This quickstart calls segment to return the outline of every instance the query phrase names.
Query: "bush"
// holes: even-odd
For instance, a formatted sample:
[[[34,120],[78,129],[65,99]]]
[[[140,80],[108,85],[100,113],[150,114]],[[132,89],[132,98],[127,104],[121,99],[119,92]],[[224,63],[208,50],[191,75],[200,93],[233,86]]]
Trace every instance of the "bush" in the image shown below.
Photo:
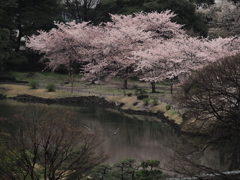
[[[150,96],[146,95],[138,95],[137,98],[139,100],[143,100],[144,98],[148,98]]]
[[[133,85],[133,89],[135,90],[135,94],[136,96],[140,96],[147,93],[146,90],[145,90],[137,85]]]
[[[154,106],[158,105],[158,100],[155,96],[152,101],[152,105],[154,105]]]
[[[39,82],[36,80],[32,80],[29,82],[29,86],[34,89],[37,89],[39,86]]]
[[[46,89],[50,92],[52,92],[56,90],[56,87],[54,83],[49,83],[48,85],[47,83]]]
[[[166,106],[166,110],[169,110],[173,107],[172,106],[171,104],[167,104]]]
[[[143,101],[144,105],[149,105],[150,98],[144,98]]]

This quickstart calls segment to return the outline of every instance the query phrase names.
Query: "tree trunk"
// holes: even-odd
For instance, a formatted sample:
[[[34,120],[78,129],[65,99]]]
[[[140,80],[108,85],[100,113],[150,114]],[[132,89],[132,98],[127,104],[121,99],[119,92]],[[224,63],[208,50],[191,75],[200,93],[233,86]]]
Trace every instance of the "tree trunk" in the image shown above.
[[[69,79],[71,86],[71,93],[73,93],[73,82],[74,84],[73,80],[74,76],[73,78],[73,73],[71,72],[69,72]]]
[[[73,93],[73,80],[71,83],[71,93]]]
[[[123,82],[123,89],[127,89],[127,78],[125,78]]]
[[[151,82],[152,89],[152,93],[156,93],[156,87],[155,84],[156,86],[155,82]]]
[[[173,83],[171,83],[170,86],[170,92],[172,95],[173,91]]]
[[[15,48],[15,52],[19,52],[21,44],[21,39],[23,35],[22,32],[22,25],[20,24],[19,23],[18,27],[17,31],[18,30],[17,42],[17,46]]]
[[[74,79],[74,71],[71,67],[71,64],[70,64],[68,69],[68,73],[69,79],[71,86],[71,93],[73,93],[73,89]]]

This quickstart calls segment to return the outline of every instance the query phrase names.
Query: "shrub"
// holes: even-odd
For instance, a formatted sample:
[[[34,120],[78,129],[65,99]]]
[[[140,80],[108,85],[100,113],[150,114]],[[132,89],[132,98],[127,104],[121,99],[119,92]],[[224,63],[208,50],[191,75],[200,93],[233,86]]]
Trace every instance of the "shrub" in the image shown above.
[[[158,105],[158,100],[155,96],[152,101],[152,105],[154,105],[154,106]]]
[[[127,93],[127,97],[128,95],[129,97],[132,96],[132,93]]]
[[[148,105],[150,100],[150,98],[144,98],[143,101],[144,105]]]
[[[47,83],[46,89],[50,92],[52,92],[56,90],[56,87],[54,83],[49,83],[48,85]]]
[[[150,96],[146,95],[138,95],[137,98],[139,100],[143,100],[144,98],[148,98]]]
[[[172,106],[171,104],[167,104],[166,106],[166,110],[169,110],[173,107]]]
[[[137,85],[133,85],[133,89],[135,90],[135,94],[136,96],[140,96],[147,93],[146,90],[145,90]]]
[[[29,82],[29,86],[34,89],[37,89],[39,86],[39,82],[36,80],[32,80]]]

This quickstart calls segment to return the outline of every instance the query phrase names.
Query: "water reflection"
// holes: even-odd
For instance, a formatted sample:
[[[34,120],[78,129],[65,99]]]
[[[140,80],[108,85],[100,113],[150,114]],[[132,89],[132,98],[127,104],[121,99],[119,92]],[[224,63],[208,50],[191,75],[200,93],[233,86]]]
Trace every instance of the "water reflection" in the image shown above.
[[[92,107],[67,106],[61,105],[48,105],[49,108],[54,109],[72,109],[79,113],[78,120],[74,123],[78,126],[86,126],[92,131],[96,128],[102,129],[103,133],[107,140],[99,147],[99,150],[103,150],[111,155],[107,163],[112,164],[120,160],[127,158],[131,158],[135,159],[139,162],[149,159],[158,160],[160,161],[161,167],[166,167],[170,158],[174,156],[174,151],[183,145],[180,138],[169,125],[161,123],[160,121],[155,121],[154,117],[142,116],[140,120],[136,115],[127,115],[111,109],[105,109],[98,107],[90,106]],[[0,100],[0,117],[8,117],[16,113],[18,108],[26,107],[29,104],[10,100]],[[219,169],[224,166],[220,162],[220,155],[218,150],[213,151],[208,149],[200,160],[201,163]],[[119,129],[115,136],[112,131]],[[228,170],[225,167],[224,170]]]
[[[68,106],[58,105],[49,105],[49,108],[53,109],[56,108],[64,108],[73,109],[78,112],[79,116],[76,125],[84,127],[85,126],[92,130],[96,128],[102,129],[103,133],[106,138],[106,140],[99,149],[109,153],[111,157],[107,162],[111,164],[123,159],[127,158],[131,158],[135,159],[139,162],[144,160],[151,159],[160,160],[162,165],[167,162],[167,157],[173,154],[169,148],[174,148],[178,146],[178,143],[175,143],[180,140],[171,127],[167,125],[160,122],[152,121],[152,118],[147,116],[143,118],[145,120],[139,120],[137,117],[126,115],[110,109],[105,109],[93,106],[89,107]],[[9,100],[0,101],[0,117],[8,117],[16,113],[18,108],[25,107],[27,106],[27,103],[23,103],[15,101]],[[115,136],[110,130],[116,130],[119,129]]]

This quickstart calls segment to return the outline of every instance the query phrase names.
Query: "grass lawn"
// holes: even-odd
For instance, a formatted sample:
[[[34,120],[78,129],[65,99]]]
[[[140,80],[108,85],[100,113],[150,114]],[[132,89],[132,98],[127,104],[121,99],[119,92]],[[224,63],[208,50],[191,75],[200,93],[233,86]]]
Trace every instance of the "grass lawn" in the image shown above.
[[[60,91],[56,90],[55,92],[49,92],[45,89],[33,89],[28,86],[21,85],[7,84],[0,84],[0,94],[6,94],[8,98],[9,97],[13,97],[17,95],[26,94],[34,96],[36,96],[44,98],[61,98],[68,97],[83,96],[87,94],[76,93],[72,93],[64,91]]]
[[[67,75],[55,73],[43,72],[10,72],[10,75],[15,77],[19,81],[26,81],[37,80],[40,85],[40,89],[33,89],[26,84],[22,85],[16,84],[11,84],[2,82],[0,85],[0,94],[4,94],[10,97],[22,94],[27,94],[40,97],[47,98],[56,98],[73,97],[94,95],[99,96],[104,96],[107,100],[115,102],[117,104],[124,103],[125,105],[121,108],[125,109],[144,110],[155,112],[160,111],[165,112],[165,115],[169,117],[169,119],[174,119],[177,123],[181,123],[181,118],[178,112],[173,109],[166,111],[166,105],[170,102],[172,102],[172,94],[170,94],[170,86],[166,84],[156,83],[156,90],[160,93],[151,93],[151,87],[149,83],[141,82],[135,79],[129,79],[128,84],[129,89],[125,90],[126,94],[130,93],[134,94],[132,96],[124,96],[124,91],[121,87],[122,83],[121,79],[117,78],[114,78],[106,82],[98,84],[89,84],[89,82],[82,82],[80,74],[75,76],[76,81],[74,84],[74,91],[72,94],[70,91],[70,84],[66,83],[67,81]],[[148,94],[150,99],[156,98],[159,99],[159,104],[155,106],[151,104],[152,99],[147,107],[142,100],[138,100],[134,93],[136,92],[131,86],[136,85],[146,90],[147,94]],[[53,83],[57,86],[57,90],[54,92],[48,92],[45,87],[49,83]],[[173,93],[177,92],[177,88],[175,88]],[[134,105],[135,102],[138,105]]]

